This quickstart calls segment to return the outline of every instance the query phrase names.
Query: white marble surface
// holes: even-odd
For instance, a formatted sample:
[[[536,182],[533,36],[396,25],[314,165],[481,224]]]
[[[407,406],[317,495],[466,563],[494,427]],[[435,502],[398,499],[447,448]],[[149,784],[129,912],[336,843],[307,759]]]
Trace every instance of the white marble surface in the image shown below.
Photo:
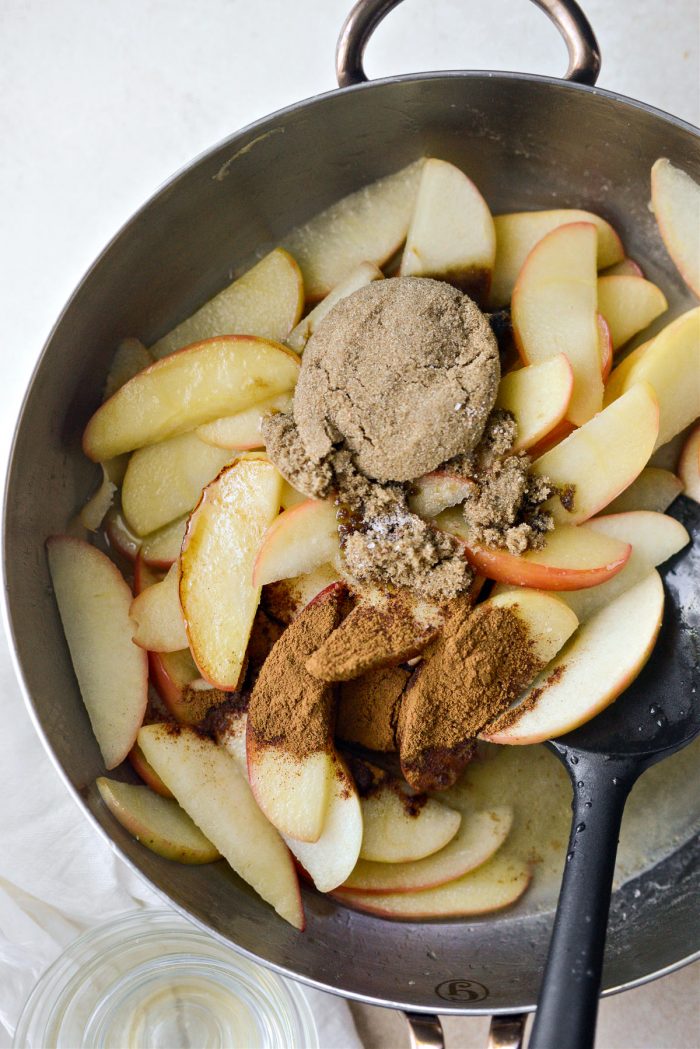
[[[172,171],[229,132],[289,102],[332,88],[335,37],[349,5],[345,0],[265,0],[255,4],[235,0],[2,0],[0,15],[0,230],[0,479],[20,398],[49,327],[82,273],[115,230]],[[492,0],[487,6],[463,0],[411,0],[384,22],[369,50],[367,65],[371,75],[435,68],[481,68],[522,69],[556,75],[565,67],[565,52],[553,28],[536,9],[520,0]],[[603,50],[602,86],[642,99],[696,123],[700,121],[697,0],[583,0]],[[698,967],[603,1004],[599,1049],[693,1049],[700,1044],[697,1032]],[[6,746],[27,738],[28,725],[1,645],[0,670],[6,713],[3,729]],[[399,1021],[367,1011],[362,1021],[367,1046],[403,1045]],[[448,1045],[484,1045],[483,1024],[463,1019],[448,1024]],[[32,839],[27,835],[18,846],[17,869],[31,861]],[[21,786],[3,782],[0,767],[0,785],[5,795]],[[3,862],[4,874],[12,877],[12,856]],[[48,761],[35,745],[34,760]]]

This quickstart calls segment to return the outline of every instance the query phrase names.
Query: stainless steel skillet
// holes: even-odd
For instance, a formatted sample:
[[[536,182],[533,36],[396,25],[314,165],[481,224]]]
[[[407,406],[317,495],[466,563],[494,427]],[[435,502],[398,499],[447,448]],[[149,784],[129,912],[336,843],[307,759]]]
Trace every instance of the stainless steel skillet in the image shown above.
[[[63,312],[45,348],[23,406],[8,476],[4,529],[4,570],[8,624],[32,716],[66,783],[118,852],[184,913],[246,953],[294,977],[357,999],[419,1012],[512,1014],[534,1007],[551,925],[551,915],[530,916],[523,908],[469,922],[401,925],[353,913],[316,894],[306,893],[308,931],[301,937],[281,922],[256,896],[219,864],[204,871],[178,867],[147,852],[112,824],[89,785],[101,771],[100,758],[79,698],[49,587],[43,547],[46,535],[63,529],[94,483],[93,470],[80,454],[79,434],[96,401],[116,341],[133,333],[150,342],[226,282],[231,267],[242,267],[261,248],[274,245],[289,229],[342,195],[427,153],[456,162],[475,179],[494,211],[572,204],[598,210],[619,228],[631,254],[644,260],[650,278],[664,284],[674,314],[693,303],[662,250],[648,206],[648,168],[662,154],[700,179],[700,144],[695,129],[647,106],[593,87],[598,65],[592,32],[573,3],[540,3],[561,28],[570,50],[570,81],[516,74],[459,72],[398,77],[337,91],[290,107],[230,137],[174,178],[129,222],[96,262]],[[698,841],[691,840],[615,895],[604,979],[607,993],[642,982],[693,959],[700,945],[695,890],[700,856]],[[350,86],[359,75],[362,44],[379,16],[394,4],[361,3],[345,29],[339,51],[340,80]],[[688,561],[671,567],[687,590],[693,583]]]

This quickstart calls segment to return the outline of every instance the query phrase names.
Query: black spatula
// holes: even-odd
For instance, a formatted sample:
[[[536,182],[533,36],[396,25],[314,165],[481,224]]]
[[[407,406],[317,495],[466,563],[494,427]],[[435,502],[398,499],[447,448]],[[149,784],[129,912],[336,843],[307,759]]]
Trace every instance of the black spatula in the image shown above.
[[[666,594],[664,620],[654,653],[642,673],[617,702],[582,728],[549,744],[567,769],[574,788],[572,827],[560,896],[529,1049],[588,1049],[593,1046],[611,890],[620,826],[626,799],[635,781],[647,768],[688,744],[700,731],[700,506],[681,497],[671,511],[689,530],[693,542],[662,569]]]

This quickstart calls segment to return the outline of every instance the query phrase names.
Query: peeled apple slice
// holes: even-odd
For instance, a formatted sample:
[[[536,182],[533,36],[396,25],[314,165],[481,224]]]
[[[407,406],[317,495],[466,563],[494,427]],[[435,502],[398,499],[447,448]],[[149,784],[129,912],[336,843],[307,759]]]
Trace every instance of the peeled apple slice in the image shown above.
[[[430,157],[423,165],[414,211],[408,231],[400,268],[400,276],[428,277],[447,281],[458,286],[478,301],[485,301],[490,286],[496,250],[496,239],[493,219],[487,204],[474,183],[458,168],[445,161]]]
[[[510,808],[504,806],[493,810],[464,815],[457,834],[446,846],[429,856],[409,863],[383,863],[360,860],[339,891],[343,893],[369,893],[373,894],[416,892],[450,882],[485,863],[499,848],[505,840],[512,824],[513,814]]]
[[[656,445],[659,428],[659,403],[649,382],[637,382],[619,398],[533,463],[531,472],[549,478],[552,483],[571,493],[571,498],[563,501],[554,495],[543,506],[552,513],[556,524],[579,524],[600,511],[630,485],[646,465]]]
[[[53,536],[46,543],[52,583],[78,685],[107,769],[113,769],[124,760],[134,743],[145,713],[147,698],[147,654],[132,643],[132,623],[128,615],[133,595],[118,570],[107,556],[84,541],[66,536]]]
[[[233,455],[230,451],[214,447],[200,439],[195,433],[186,433],[138,450],[131,456],[122,487],[122,511],[130,528],[140,537],[155,532],[191,511],[196,504],[203,488],[213,480]]]
[[[180,599],[192,654],[203,678],[216,687],[231,690],[237,688],[242,672],[249,637],[260,596],[260,586],[253,583],[252,573],[255,556],[263,535],[278,512],[282,477],[272,464],[262,459],[240,459],[226,469],[204,490],[200,503],[190,518],[181,553]]]
[[[492,307],[503,307],[509,303],[518,277],[528,255],[538,242],[551,231],[563,225],[582,222],[595,225],[597,232],[597,269],[603,269],[623,261],[624,250],[619,237],[611,225],[599,216],[587,211],[576,209],[556,209],[554,210],[511,213],[494,217],[497,244],[496,257],[491,289],[490,302]]]
[[[700,201],[700,185],[681,169],[674,166],[667,158],[659,158],[651,169],[651,202],[664,244],[683,278],[696,295],[700,296]]]
[[[388,919],[408,921],[435,918],[462,917],[493,912],[513,904],[526,890],[531,879],[529,864],[517,858],[498,853],[486,863],[461,877],[438,887],[415,892],[383,894],[338,893],[338,898],[351,908]]]
[[[146,786],[137,786],[102,777],[95,781],[102,800],[119,823],[140,842],[155,853],[175,862],[198,865],[213,862],[220,857],[219,851],[202,833],[176,801],[159,796]]]
[[[617,698],[639,673],[652,653],[663,617],[664,593],[660,575],[654,570],[637,584],[607,605],[580,627],[556,657],[521,697],[514,711],[508,711],[510,724],[500,729],[485,729],[480,737],[497,744],[526,745],[557,737],[586,723]],[[519,705],[522,709],[521,716],[515,717]]]
[[[299,359],[291,351],[278,344],[256,337],[232,335],[197,343],[158,361],[132,378],[96,411],[89,422],[83,436],[83,449],[88,458],[98,461],[173,437],[215,419],[241,411],[260,401],[293,388],[298,377]]]
[[[376,280],[383,279],[383,272],[372,262],[362,262],[342,281],[333,288],[325,298],[301,320],[287,338],[286,343],[291,349],[301,355],[309,339],[314,333],[320,323],[337,302],[363,287]]]
[[[280,342],[285,339],[301,315],[304,299],[304,289],[301,273],[294,259],[283,249],[277,248],[266,256],[251,269],[208,301],[195,313],[154,344],[150,351],[157,360],[198,341],[224,335],[247,335],[258,336]]]
[[[298,929],[304,929],[304,916],[297,876],[290,854],[279,835],[260,811],[245,779],[238,770],[234,759],[210,739],[184,726],[174,733],[167,725],[154,724],[144,727],[139,734],[139,743],[147,759],[193,821],[219,851],[238,875],[245,881],[285,919]]]
[[[580,426],[600,410],[603,396],[597,315],[596,227],[588,222],[558,227],[544,237],[528,255],[514,288],[511,309],[514,337],[520,354],[525,364],[538,364],[564,352],[574,373],[574,386],[567,412],[567,420]]]
[[[284,245],[297,261],[302,271],[307,299],[315,302],[324,297],[361,263],[368,262],[381,266],[395,253],[405,239],[415,202],[423,161],[419,160],[396,173],[382,178],[339,200],[295,230],[285,240]]]

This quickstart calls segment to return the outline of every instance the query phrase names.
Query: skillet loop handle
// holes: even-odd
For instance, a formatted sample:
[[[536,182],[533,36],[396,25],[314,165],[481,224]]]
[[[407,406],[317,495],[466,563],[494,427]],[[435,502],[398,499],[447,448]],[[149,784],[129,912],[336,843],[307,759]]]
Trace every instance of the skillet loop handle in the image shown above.
[[[553,22],[566,44],[569,57],[569,63],[564,79],[588,85],[595,85],[600,69],[601,59],[598,44],[589,21],[575,0],[532,0]],[[340,87],[347,87],[368,81],[363,66],[363,54],[372,34],[386,15],[399,4],[402,0],[357,0],[341,30],[336,49],[336,73]]]

